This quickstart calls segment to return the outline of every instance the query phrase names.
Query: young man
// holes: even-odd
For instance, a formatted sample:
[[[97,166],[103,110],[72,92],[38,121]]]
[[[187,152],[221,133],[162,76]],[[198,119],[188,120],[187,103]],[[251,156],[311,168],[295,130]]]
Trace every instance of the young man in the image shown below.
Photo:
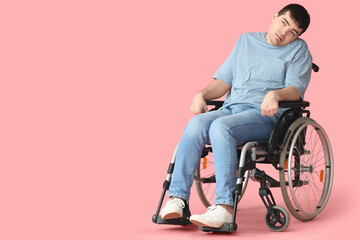
[[[267,141],[278,118],[284,110],[278,108],[278,101],[294,101],[302,98],[310,80],[312,62],[312,58],[306,43],[298,37],[307,30],[310,20],[310,16],[304,7],[296,4],[290,4],[273,16],[271,25],[267,33],[248,33],[241,35],[229,57],[214,75],[214,81],[203,90],[195,95],[190,110],[197,115],[189,121],[178,147],[175,166],[169,190],[169,199],[161,212],[161,218],[166,219],[180,218],[183,214],[184,201],[189,201],[190,189],[192,185],[195,172],[199,162],[204,145],[210,141],[213,149],[216,181],[216,195],[215,206],[211,206],[205,214],[191,216],[190,221],[200,226],[219,228],[223,224],[231,221],[233,209],[233,192],[235,188],[237,157],[236,146],[251,141]],[[205,100],[216,99],[224,95],[228,93],[223,107],[216,111],[209,112]]]

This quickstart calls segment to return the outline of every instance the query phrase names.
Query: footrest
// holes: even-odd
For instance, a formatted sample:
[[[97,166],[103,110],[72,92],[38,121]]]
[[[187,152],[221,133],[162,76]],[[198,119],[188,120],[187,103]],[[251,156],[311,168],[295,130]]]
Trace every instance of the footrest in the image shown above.
[[[203,230],[205,232],[214,232],[225,233],[229,233],[233,232],[237,230],[237,224],[229,223],[225,223],[219,228],[204,227],[200,227],[197,229]]]
[[[160,224],[177,225],[186,225],[193,224],[189,221],[190,220],[186,218],[168,219],[162,219],[160,215],[156,216],[155,214],[152,218],[152,221],[155,223]]]

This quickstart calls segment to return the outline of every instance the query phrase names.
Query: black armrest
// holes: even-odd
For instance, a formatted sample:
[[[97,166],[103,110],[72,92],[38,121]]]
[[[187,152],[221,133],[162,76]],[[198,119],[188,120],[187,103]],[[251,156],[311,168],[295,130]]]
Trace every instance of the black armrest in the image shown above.
[[[303,108],[308,107],[310,106],[310,102],[306,101],[280,101],[279,104],[279,108]],[[224,101],[217,101],[211,100],[207,100],[205,101],[207,105],[211,105],[215,106],[215,109],[219,109],[224,103]]]
[[[279,108],[303,108],[308,107],[310,106],[310,102],[306,101],[280,101],[279,104]]]
[[[224,103],[224,101],[217,101],[211,100],[207,100],[205,101],[207,105],[212,105],[216,107],[212,110],[216,110],[220,108]]]

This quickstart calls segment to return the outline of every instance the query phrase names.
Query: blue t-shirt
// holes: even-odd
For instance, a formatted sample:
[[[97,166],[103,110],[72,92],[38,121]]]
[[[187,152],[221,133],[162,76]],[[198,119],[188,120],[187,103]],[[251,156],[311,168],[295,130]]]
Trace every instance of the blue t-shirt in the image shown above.
[[[227,59],[217,71],[213,77],[215,79],[220,79],[229,84],[231,89],[227,96],[223,107],[228,107],[235,104],[246,104],[259,109],[266,94],[270,91],[292,86],[297,89],[302,99],[309,83],[312,69],[312,57],[305,41],[299,38],[284,46],[278,47],[270,45],[266,40],[265,33],[246,33],[241,35],[229,57]],[[279,109],[279,113],[284,112]]]

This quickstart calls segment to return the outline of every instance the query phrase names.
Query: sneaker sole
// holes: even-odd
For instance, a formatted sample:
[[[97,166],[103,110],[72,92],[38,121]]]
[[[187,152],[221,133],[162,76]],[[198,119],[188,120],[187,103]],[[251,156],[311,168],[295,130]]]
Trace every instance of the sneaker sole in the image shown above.
[[[195,224],[200,227],[204,227],[215,228],[220,228],[221,226],[220,227],[216,227],[205,224],[199,221],[190,219],[190,223],[191,221],[194,225]]]
[[[163,218],[162,216],[162,219],[167,220],[171,219],[182,218],[182,217],[183,216],[178,213],[170,213],[166,214]]]

